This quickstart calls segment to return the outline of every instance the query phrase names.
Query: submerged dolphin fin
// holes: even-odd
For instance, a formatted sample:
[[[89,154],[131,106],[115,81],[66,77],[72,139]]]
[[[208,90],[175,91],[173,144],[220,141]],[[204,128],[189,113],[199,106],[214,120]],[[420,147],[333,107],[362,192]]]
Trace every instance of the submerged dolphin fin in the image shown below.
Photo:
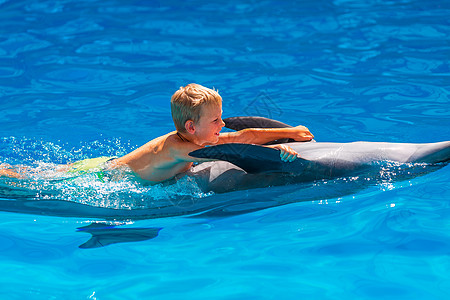
[[[78,231],[90,233],[92,236],[88,241],[79,246],[79,248],[98,248],[117,243],[132,242],[142,241],[152,239],[158,236],[158,234],[161,228],[117,228],[113,225],[104,224],[100,223],[92,223],[90,225],[78,228]]]
[[[308,164],[306,160],[298,158],[292,162],[284,162],[281,160],[279,150],[258,145],[234,143],[206,147],[189,153],[190,156],[201,158],[208,158],[227,161],[243,169],[248,173],[281,172],[291,172],[294,170],[297,172],[302,169]]]

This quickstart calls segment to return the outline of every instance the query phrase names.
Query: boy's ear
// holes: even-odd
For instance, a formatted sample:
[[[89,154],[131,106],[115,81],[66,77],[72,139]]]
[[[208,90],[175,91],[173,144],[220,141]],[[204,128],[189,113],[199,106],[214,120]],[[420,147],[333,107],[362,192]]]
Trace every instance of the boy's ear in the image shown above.
[[[193,134],[195,133],[195,125],[193,121],[191,120],[187,120],[185,123],[185,128],[188,133]]]

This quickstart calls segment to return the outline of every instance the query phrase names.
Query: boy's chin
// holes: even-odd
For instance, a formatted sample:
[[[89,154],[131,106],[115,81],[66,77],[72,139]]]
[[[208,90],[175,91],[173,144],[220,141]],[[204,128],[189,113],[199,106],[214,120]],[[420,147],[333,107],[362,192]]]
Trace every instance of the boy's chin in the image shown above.
[[[217,144],[219,140],[219,137],[218,136],[214,136],[214,137],[208,140],[207,144]]]

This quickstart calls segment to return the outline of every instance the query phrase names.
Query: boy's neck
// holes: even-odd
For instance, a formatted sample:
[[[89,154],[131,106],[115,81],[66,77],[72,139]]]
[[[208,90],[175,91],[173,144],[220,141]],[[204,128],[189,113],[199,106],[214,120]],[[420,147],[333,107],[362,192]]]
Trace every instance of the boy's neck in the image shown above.
[[[182,141],[187,142],[192,142],[188,140],[190,139],[188,139],[182,135],[182,134],[177,131],[176,133],[177,135]]]
[[[200,144],[196,136],[194,135],[187,134],[183,134],[177,131],[176,130],[176,135],[184,142],[188,142],[202,147],[203,145]]]

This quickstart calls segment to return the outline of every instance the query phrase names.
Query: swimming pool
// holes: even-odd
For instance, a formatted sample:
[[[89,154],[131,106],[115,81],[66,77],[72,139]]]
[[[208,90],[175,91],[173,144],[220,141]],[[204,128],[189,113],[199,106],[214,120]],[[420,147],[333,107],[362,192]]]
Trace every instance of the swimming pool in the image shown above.
[[[63,163],[94,156],[122,154],[173,128],[168,99],[179,86],[194,82],[218,89],[223,98],[224,116],[263,115],[292,125],[305,124],[319,141],[346,142],[352,141],[431,142],[449,140],[450,126],[448,42],[450,6],[447,1],[265,1],[169,2],[111,1],[0,1],[0,162],[29,164]],[[32,189],[17,189],[1,197],[0,239],[1,299],[238,299],[347,298],[445,299],[449,289],[449,166],[403,181],[388,180],[356,189],[343,178],[333,181],[258,189],[219,195],[201,194],[187,179],[178,185],[153,189],[136,185],[94,185],[88,175],[71,185],[56,186],[43,182]],[[137,213],[153,205],[190,208],[190,202],[173,203],[171,196],[183,193],[217,201],[248,200],[248,213],[234,213],[231,205],[224,215],[174,216],[166,218],[126,217],[104,223],[102,207]],[[258,210],[262,198],[287,205]],[[24,201],[38,195],[41,202]]]

